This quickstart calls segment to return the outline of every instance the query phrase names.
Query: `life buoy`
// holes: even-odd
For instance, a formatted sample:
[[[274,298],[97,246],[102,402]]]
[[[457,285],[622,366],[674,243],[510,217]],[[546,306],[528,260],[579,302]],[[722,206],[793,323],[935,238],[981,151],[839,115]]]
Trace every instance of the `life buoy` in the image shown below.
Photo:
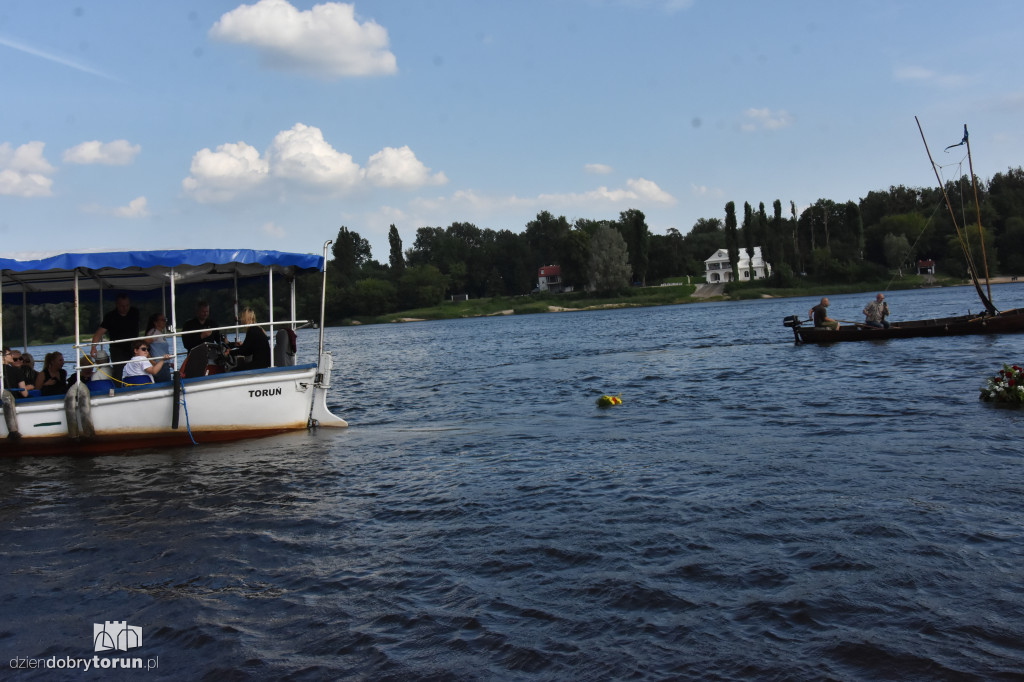
[[[5,423],[8,433],[8,438],[14,440],[21,437],[18,425],[14,396],[9,390],[3,390],[0,400],[2,403]]]
[[[88,388],[81,382],[75,382],[69,389],[64,398],[64,404],[67,427],[69,437],[73,439],[86,438],[91,438],[95,436],[95,432],[91,417],[91,398]]]

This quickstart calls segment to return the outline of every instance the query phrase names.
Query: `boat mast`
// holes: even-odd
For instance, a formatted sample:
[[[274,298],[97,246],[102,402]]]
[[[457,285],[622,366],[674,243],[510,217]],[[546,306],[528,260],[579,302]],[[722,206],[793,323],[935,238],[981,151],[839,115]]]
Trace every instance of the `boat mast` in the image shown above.
[[[978,196],[978,189],[975,175],[973,169],[969,138],[965,123],[965,131],[964,140],[966,145],[969,165],[969,170],[971,174],[977,217],[979,239],[982,251],[983,261],[985,272],[986,287],[988,294],[989,300],[991,300],[991,287],[988,268],[986,250],[980,213],[980,204]]]
[[[969,273],[980,299],[988,312],[996,315],[996,309],[982,289],[976,273],[976,267],[967,244],[966,237],[957,222],[956,217],[935,163],[931,154],[920,123],[915,115],[916,122],[930,162],[951,217],[960,244],[966,259]],[[980,226],[980,205],[979,208],[979,228]]]

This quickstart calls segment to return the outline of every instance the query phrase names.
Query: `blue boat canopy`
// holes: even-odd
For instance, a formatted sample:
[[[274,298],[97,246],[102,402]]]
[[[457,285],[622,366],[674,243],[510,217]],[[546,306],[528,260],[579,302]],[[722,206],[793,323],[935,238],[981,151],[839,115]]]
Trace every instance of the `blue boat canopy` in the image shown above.
[[[325,260],[321,255],[252,250],[189,249],[185,250],[136,251],[92,253],[66,253],[36,260],[23,261],[0,258],[0,284],[3,294],[56,292],[73,290],[76,271],[80,291],[101,290],[145,291],[167,287],[173,272],[175,285],[261,276],[270,272],[291,276],[298,272],[323,270]]]

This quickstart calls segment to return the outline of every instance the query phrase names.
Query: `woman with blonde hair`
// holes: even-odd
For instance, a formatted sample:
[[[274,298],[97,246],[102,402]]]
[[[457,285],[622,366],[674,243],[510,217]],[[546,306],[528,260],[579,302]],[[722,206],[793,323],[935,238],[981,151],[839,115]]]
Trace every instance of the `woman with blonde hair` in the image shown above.
[[[260,369],[270,367],[270,345],[267,335],[260,326],[256,324],[256,317],[252,308],[246,307],[240,314],[239,323],[246,327],[244,341],[229,351],[236,360],[235,370]]]
[[[61,352],[50,352],[44,357],[43,366],[37,377],[37,385],[43,396],[58,395],[66,393],[68,387],[66,371],[63,367],[65,361]]]

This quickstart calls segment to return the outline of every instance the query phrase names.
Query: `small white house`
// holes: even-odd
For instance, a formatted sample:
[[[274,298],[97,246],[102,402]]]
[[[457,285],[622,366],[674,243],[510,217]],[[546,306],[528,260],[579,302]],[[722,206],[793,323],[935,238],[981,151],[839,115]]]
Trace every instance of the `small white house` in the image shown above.
[[[771,266],[763,260],[760,246],[755,246],[752,267],[745,248],[740,248],[738,267],[740,281],[747,281],[766,278],[771,275]],[[709,258],[704,261],[706,278],[707,283],[711,284],[729,282],[732,278],[732,271],[727,249],[719,249]]]

